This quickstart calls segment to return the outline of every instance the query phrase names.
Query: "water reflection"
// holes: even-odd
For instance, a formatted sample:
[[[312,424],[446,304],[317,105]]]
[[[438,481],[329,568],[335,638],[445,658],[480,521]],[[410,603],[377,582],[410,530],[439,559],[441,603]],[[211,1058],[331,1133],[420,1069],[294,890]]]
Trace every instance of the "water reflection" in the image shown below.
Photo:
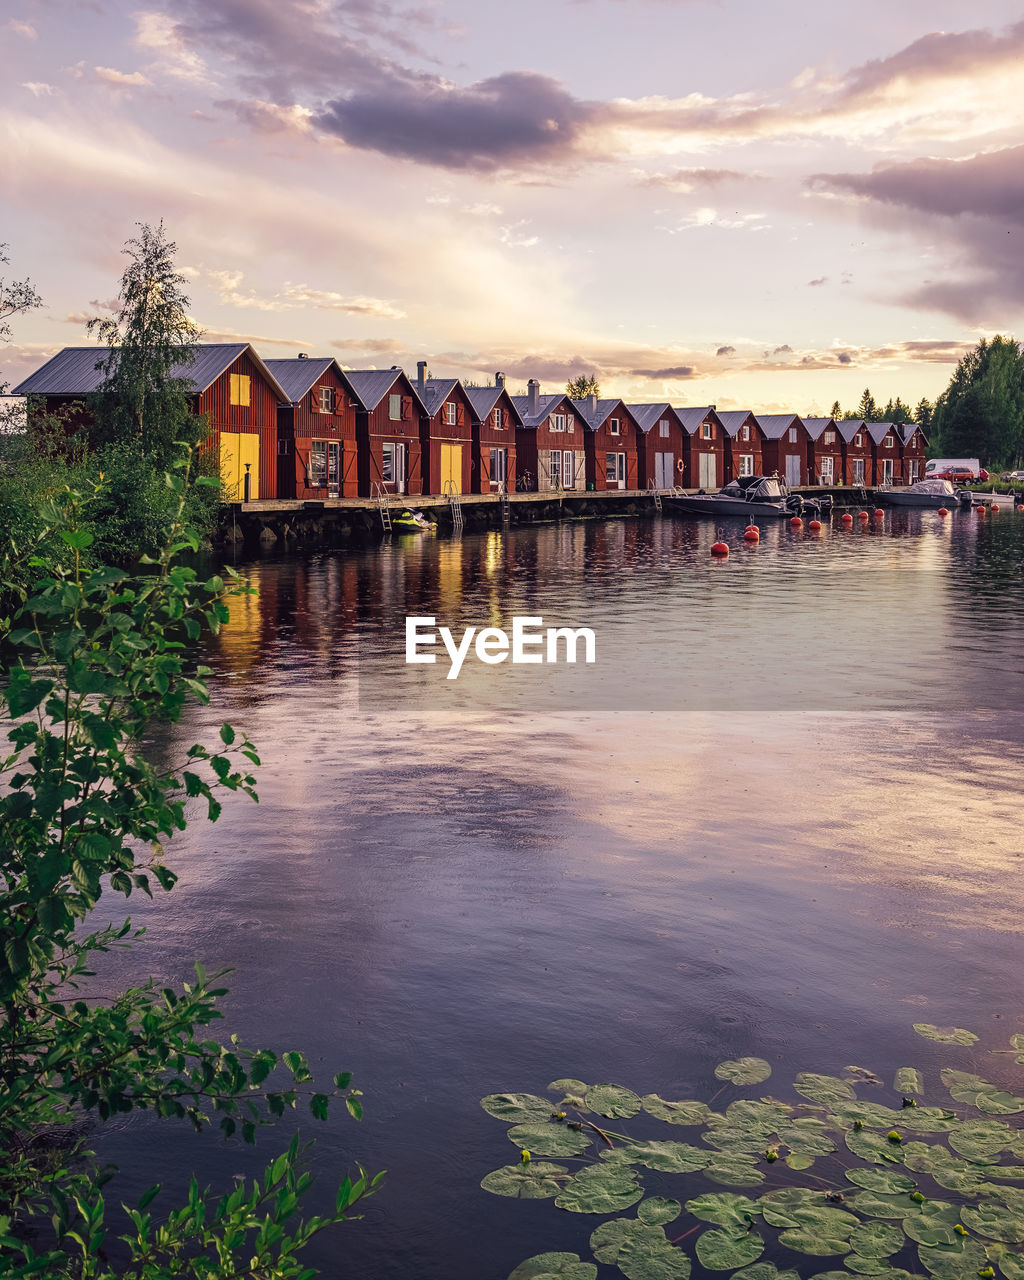
[[[207,657],[217,671],[213,704],[169,731],[165,752],[211,737],[225,717],[248,731],[263,753],[259,806],[232,799],[217,827],[196,824],[174,848],[182,883],[170,898],[136,909],[150,941],[135,957],[112,957],[116,978],[135,980],[137,964],[169,981],[186,977],[192,958],[235,967],[229,1026],[256,1042],[305,1047],[320,1073],[351,1067],[368,1094],[364,1125],[332,1121],[314,1155],[324,1195],[354,1161],[389,1170],[388,1188],[361,1223],[316,1245],[310,1264],[348,1280],[505,1276],[521,1258],[545,1248],[584,1251],[593,1220],[487,1196],[478,1179],[509,1156],[501,1129],[478,1109],[479,1096],[502,1088],[540,1091],[557,1076],[612,1080],[675,1097],[712,1095],[715,1062],[753,1052],[772,1061],[781,1093],[795,1069],[833,1071],[858,1061],[887,1077],[907,1062],[935,1075],[940,1049],[912,1035],[913,1021],[965,1024],[993,1043],[1024,1029],[1020,935],[1023,703],[1004,697],[1019,682],[1023,519],[1000,515],[987,522],[904,511],[852,531],[766,528],[760,545],[710,565],[711,527],[667,520],[591,522],[445,539],[403,539],[377,550],[262,561],[251,568],[259,594],[243,602]],[[505,625],[515,611],[591,623],[618,665],[601,673],[631,700],[612,711],[608,700],[538,703],[535,690],[470,682],[460,700],[425,700],[400,671],[368,687],[365,664],[393,658],[393,631],[407,613],[453,613],[477,624]],[[166,1184],[183,1184],[194,1165],[215,1184],[256,1165],[257,1155],[160,1126]],[[151,1180],[144,1116],[114,1135],[108,1150],[139,1187]]]

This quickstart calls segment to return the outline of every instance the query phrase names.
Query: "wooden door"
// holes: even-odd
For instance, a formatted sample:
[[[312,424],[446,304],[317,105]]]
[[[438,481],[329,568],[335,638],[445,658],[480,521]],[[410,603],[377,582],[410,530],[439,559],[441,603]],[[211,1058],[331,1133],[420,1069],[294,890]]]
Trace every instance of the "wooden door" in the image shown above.
[[[442,494],[451,493],[462,494],[462,446],[442,443],[440,447],[440,481]]]
[[[699,488],[717,488],[717,478],[716,455],[711,453],[700,453],[699,458]]]

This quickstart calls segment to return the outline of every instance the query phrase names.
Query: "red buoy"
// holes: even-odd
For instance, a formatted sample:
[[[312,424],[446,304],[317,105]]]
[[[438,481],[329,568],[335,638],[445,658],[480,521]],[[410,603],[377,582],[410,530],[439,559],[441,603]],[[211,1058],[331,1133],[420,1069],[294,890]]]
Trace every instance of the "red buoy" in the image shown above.
[[[727,557],[729,554],[729,548],[727,544],[721,541],[717,541],[711,545],[711,554],[715,556],[720,556]]]
[[[874,511],[874,516],[877,518],[884,517],[884,509],[876,508]]]
[[[870,517],[866,511],[860,511],[858,514],[858,519],[863,521],[867,521]]]
[[[991,511],[995,512],[999,511],[999,507],[997,503],[992,503],[990,507]]]
[[[842,514],[841,519],[841,523],[845,525],[852,525],[853,521],[853,516],[848,512]]]
[[[982,515],[987,514],[987,507],[983,503],[979,503],[976,508],[977,514]]]
[[[801,517],[793,516],[790,521],[791,527],[795,528],[802,527],[802,523]]]
[[[745,529],[743,537],[747,541],[754,542],[759,541],[759,528],[755,525],[750,525]]]
[[[820,531],[822,527],[821,522],[817,520],[811,520],[808,525],[808,529],[811,531],[816,532]]]
[[[949,515],[949,511],[944,507],[938,509],[938,514],[941,518]]]

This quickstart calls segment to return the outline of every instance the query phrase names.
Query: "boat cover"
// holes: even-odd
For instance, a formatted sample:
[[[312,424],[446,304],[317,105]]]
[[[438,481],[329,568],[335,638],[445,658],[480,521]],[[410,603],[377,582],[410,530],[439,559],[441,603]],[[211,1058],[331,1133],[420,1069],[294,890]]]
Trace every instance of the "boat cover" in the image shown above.
[[[784,497],[778,477],[748,476],[733,479],[720,490],[721,495],[753,502],[777,502]]]
[[[954,497],[957,491],[949,480],[943,479],[926,479],[915,483],[907,487],[904,492],[908,494],[916,494]]]

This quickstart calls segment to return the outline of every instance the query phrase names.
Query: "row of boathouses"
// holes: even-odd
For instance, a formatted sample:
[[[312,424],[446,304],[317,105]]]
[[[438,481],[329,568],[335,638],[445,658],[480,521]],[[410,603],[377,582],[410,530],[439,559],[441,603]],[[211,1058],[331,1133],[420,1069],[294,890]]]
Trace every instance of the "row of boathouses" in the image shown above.
[[[530,379],[526,395],[510,395],[502,372],[487,386],[474,386],[453,378],[428,378],[426,361],[420,361],[415,380],[399,368],[345,371],[332,356],[262,360],[250,344],[200,344],[193,362],[176,371],[191,389],[194,413],[209,415],[208,449],[215,450],[229,501],[268,499],[317,500],[395,493],[431,495],[560,490],[715,489],[738,476],[777,473],[789,485],[907,485],[923,477],[926,439],[916,424],[873,423],[739,410],[719,412],[715,406],[677,407],[664,403],[634,404],[608,398],[571,399],[563,393],[542,394],[538,380]],[[102,375],[97,366],[107,348],[64,348],[13,390],[47,412],[63,411],[74,421],[87,413],[83,399],[98,389]]]

